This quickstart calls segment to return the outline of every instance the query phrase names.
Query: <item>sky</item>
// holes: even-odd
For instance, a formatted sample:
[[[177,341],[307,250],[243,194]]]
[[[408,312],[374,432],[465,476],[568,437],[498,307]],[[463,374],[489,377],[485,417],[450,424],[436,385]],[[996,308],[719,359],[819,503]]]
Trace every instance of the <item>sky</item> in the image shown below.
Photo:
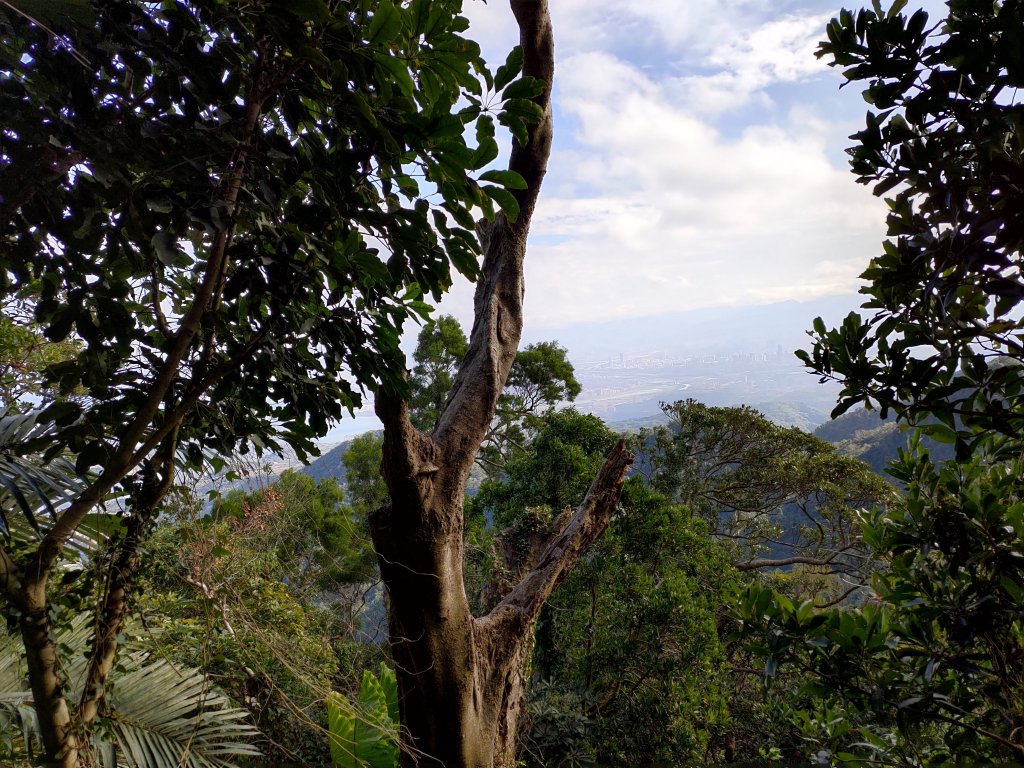
[[[867,107],[855,86],[839,91],[843,76],[813,55],[828,20],[839,11],[831,0],[551,0],[557,60],[554,91],[555,139],[547,177],[531,232],[527,261],[526,326],[531,330],[720,306],[742,306],[856,293],[859,274],[881,247],[886,207],[848,173],[844,152],[849,135],[860,129]],[[495,68],[517,41],[517,28],[504,0],[466,0],[470,36],[481,44],[486,59]],[[440,306],[470,326],[472,289],[463,280]],[[925,2],[934,15],[943,10],[940,2]],[[912,1],[904,14],[922,5]]]
[[[855,85],[841,90],[842,73],[813,56],[828,21],[839,12],[838,0],[550,0],[556,48],[553,152],[530,234],[526,265],[525,339],[537,339],[567,328],[582,329],[620,319],[666,321],[664,316],[696,309],[740,307],[837,297],[837,316],[857,307],[858,276],[878,251],[885,232],[885,206],[849,173],[845,152],[851,134],[861,129],[867,107]],[[518,40],[518,31],[506,0],[464,0],[470,36],[481,44],[486,61],[495,69]],[[461,277],[438,311],[454,314],[467,330],[472,325],[472,286]],[[378,426],[367,410],[331,433],[332,440]],[[936,20],[946,8],[939,0],[911,0],[903,14],[925,7]],[[404,346],[414,347],[415,328]]]

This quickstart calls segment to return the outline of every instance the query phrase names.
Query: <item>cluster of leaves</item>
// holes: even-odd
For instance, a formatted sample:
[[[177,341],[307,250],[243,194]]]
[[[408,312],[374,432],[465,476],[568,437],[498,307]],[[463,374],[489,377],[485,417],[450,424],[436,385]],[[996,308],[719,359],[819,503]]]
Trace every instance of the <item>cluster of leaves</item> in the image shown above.
[[[468,349],[468,341],[457,319],[450,315],[442,315],[424,326],[420,331],[413,357],[415,364],[411,372],[410,381],[411,392],[409,401],[412,423],[418,428],[429,433],[435,425],[454,382],[454,378],[460,364]]]
[[[51,342],[45,338],[36,324],[29,318],[19,317],[17,302],[0,301],[0,412],[25,412],[30,409],[47,405],[58,398],[58,393],[53,386],[42,381],[38,373],[48,366],[69,360],[79,352],[77,345],[73,341]]]
[[[286,469],[268,490],[253,492],[235,489],[215,501],[211,520],[229,522],[233,530],[265,536],[276,545],[271,551],[279,573],[287,576],[289,586],[299,594],[333,590],[344,584],[362,582],[371,578],[375,566],[373,553],[366,530],[365,517],[345,503],[352,495],[347,482],[344,490],[332,477],[315,481],[307,475]],[[267,506],[268,496],[273,496],[273,504],[265,521],[258,524],[251,519],[253,511]]]
[[[382,456],[383,435],[379,432],[370,432],[356,437],[351,442],[341,458],[345,473],[345,496],[356,515],[357,519],[365,520],[367,515],[387,502],[388,498],[387,488],[380,471]]]
[[[394,670],[381,662],[376,676],[369,670],[364,671],[356,699],[352,701],[340,694],[333,694],[328,701],[328,728],[332,762],[335,768],[396,768],[399,764],[398,734],[400,726],[398,703],[398,688]]]
[[[597,417],[570,408],[550,413],[527,450],[507,463],[501,476],[485,480],[475,497],[467,503],[467,518],[485,517],[500,529],[511,525],[527,508],[540,506],[559,511],[578,502],[584,495],[594,472],[600,466],[602,458],[618,439]]]
[[[627,483],[622,496],[622,510],[585,561],[558,590],[539,634],[535,658],[536,672],[563,691],[586,692],[583,713],[592,722],[586,737],[601,764],[694,764],[706,758],[710,741],[728,722],[728,684],[716,621],[721,605],[730,600],[738,578],[725,550],[710,539],[705,524],[634,478]],[[558,757],[557,750],[549,746],[546,758]]]
[[[842,69],[849,82],[865,82],[864,99],[873,107],[848,153],[858,182],[871,185],[877,196],[888,194],[888,240],[865,272],[868,316],[851,313],[839,328],[828,330],[819,318],[813,329],[814,349],[801,355],[807,365],[821,375],[844,383],[837,414],[861,402],[893,409],[915,422],[929,416],[938,421],[927,429],[952,441],[960,426],[1020,433],[1023,368],[1004,359],[1024,355],[1020,307],[1024,292],[1020,269],[1024,230],[1024,111],[1014,95],[1024,82],[1024,12],[1019,3],[951,0],[946,21],[933,24],[924,10],[901,15],[906,0],[895,1],[886,12],[876,0],[873,9],[842,13],[829,24],[818,54]],[[961,430],[957,456],[966,457],[973,437]]]
[[[530,344],[518,352],[498,404],[495,420],[488,432],[487,440],[481,450],[479,460],[493,472],[504,465],[510,458],[523,450],[544,423],[544,418],[560,404],[573,402],[582,389],[574,374],[574,368],[567,356],[567,350],[555,341]]]
[[[178,523],[159,527],[149,543],[138,605],[152,624],[165,627],[159,638],[163,654],[203,669],[244,704],[267,739],[264,751],[283,762],[315,763],[327,759],[327,745],[320,732],[326,725],[326,694],[345,685],[379,649],[358,644],[356,634],[367,581],[374,572],[373,556],[361,524],[343,501],[343,493],[334,479],[316,481],[294,472],[285,472],[275,485],[255,492],[233,492],[220,499],[208,517],[180,514]]]

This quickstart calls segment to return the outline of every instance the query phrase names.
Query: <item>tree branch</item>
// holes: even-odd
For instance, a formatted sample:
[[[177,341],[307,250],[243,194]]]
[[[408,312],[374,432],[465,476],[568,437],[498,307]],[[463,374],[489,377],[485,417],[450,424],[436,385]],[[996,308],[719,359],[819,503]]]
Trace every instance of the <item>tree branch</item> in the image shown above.
[[[488,615],[476,621],[503,624],[509,620],[523,631],[527,631],[543,605],[555,588],[576,564],[588,548],[606,529],[617,506],[628,468],[635,458],[621,439],[609,454],[583,500],[563,530],[552,539],[537,563]]]
[[[772,559],[768,558],[756,559],[736,565],[738,571],[747,571],[770,567],[778,567],[797,564],[803,564],[819,566],[831,565],[839,555],[852,547],[851,545],[832,552],[828,557],[818,558],[806,556],[795,556],[786,558]]]

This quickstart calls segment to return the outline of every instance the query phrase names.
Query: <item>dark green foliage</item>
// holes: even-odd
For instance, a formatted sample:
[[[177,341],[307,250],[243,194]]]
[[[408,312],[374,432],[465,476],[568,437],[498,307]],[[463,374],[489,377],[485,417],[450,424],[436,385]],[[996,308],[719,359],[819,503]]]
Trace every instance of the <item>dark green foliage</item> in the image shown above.
[[[890,565],[875,577],[875,600],[860,609],[819,612],[763,590],[751,589],[740,609],[771,679],[789,662],[809,675],[794,701],[797,721],[824,759],[856,765],[1006,765],[1024,762],[1024,576],[1022,492],[1020,301],[1024,296],[1019,269],[1024,238],[1021,176],[1024,115],[1015,90],[1024,80],[1021,3],[951,0],[946,24],[931,26],[921,10],[908,18],[898,13],[907,3],[842,14],[830,24],[821,50],[853,80],[867,80],[865,99],[876,108],[850,151],[854,173],[879,194],[898,190],[889,201],[889,240],[866,272],[869,319],[851,314],[838,330],[815,321],[813,353],[802,355],[810,368],[845,385],[837,413],[859,402],[881,405],[934,439],[954,445],[957,461],[937,462],[916,434],[891,472],[907,488],[904,502],[863,522],[864,542]]]
[[[866,315],[851,314],[838,329],[828,330],[819,319],[814,325],[814,352],[800,354],[810,368],[845,385],[836,414],[862,402],[896,410],[912,421],[932,414],[938,421],[928,431],[952,441],[955,429],[976,427],[1020,432],[1022,367],[1004,363],[1004,354],[1018,359],[1022,355],[1020,307],[1024,292],[1020,269],[1024,235],[1024,112],[1017,89],[1024,85],[1024,10],[1020,3],[952,1],[946,23],[930,21],[922,9],[909,16],[899,13],[905,3],[897,3],[886,13],[876,1],[874,10],[845,11],[830,23],[818,54],[843,69],[849,81],[865,83],[864,98],[871,106],[864,129],[851,137],[857,142],[848,151],[857,180],[888,196],[888,240],[862,276],[868,281]],[[966,457],[970,445],[964,430],[958,455]]]
[[[722,604],[730,599],[738,577],[725,550],[710,540],[705,524],[634,478],[627,483],[622,498],[622,512],[553,598],[538,631],[535,671],[544,683],[532,691],[530,709],[533,726],[523,742],[531,764],[552,765],[574,752],[590,754],[601,765],[698,764],[704,761],[711,738],[728,724],[728,685],[717,629],[717,616]],[[578,734],[570,732],[577,722],[585,727]]]
[[[450,315],[442,315],[424,326],[420,331],[414,356],[415,364],[410,377],[411,396],[409,400],[412,422],[420,429],[428,432],[433,429],[454,381],[454,377],[460,363],[468,348],[468,342],[456,318]]]
[[[302,473],[285,470],[270,489],[255,492],[233,491],[214,503],[213,516],[215,520],[233,520],[241,522],[253,510],[267,503],[267,494],[272,493],[275,508],[273,526],[279,577],[285,579],[296,592],[304,594],[313,589],[332,591],[345,584],[365,581],[373,575],[374,557],[365,525],[365,513],[347,505],[347,494],[334,478],[325,478],[318,481]]]
[[[553,411],[558,404],[574,401],[581,391],[581,386],[575,377],[573,366],[567,357],[567,350],[554,342],[542,342],[529,345],[518,352],[499,402],[494,424],[489,433],[487,442],[481,451],[481,461],[492,472],[503,467],[510,458],[523,449],[543,422],[543,417]]]
[[[706,525],[635,478],[627,482],[622,498],[622,511],[542,611],[537,630],[529,708],[529,727],[523,737],[523,756],[531,765],[638,764],[661,761],[685,764],[699,762],[713,732],[728,719],[719,668],[721,653],[716,627],[717,610],[733,589],[735,575],[725,550],[710,540]],[[618,437],[596,417],[570,409],[550,413],[539,419],[536,436],[526,449],[509,459],[502,477],[487,479],[469,505],[468,515],[493,519],[508,550],[510,534],[529,549],[535,531],[546,532],[561,511],[581,500],[598,466]]]
[[[404,318],[427,311],[419,296],[439,296],[450,284],[452,267],[473,277],[479,248],[470,211],[476,205],[489,212],[507,196],[500,186],[478,184],[467,175],[493,157],[492,119],[479,100],[489,82],[476,45],[459,34],[467,27],[458,2],[417,0],[409,5],[310,2],[249,4],[197,0],[185,3],[110,2],[83,16],[46,15],[57,37],[8,8],[0,9],[0,105],[5,129],[0,137],[0,292],[30,293],[36,322],[49,340],[81,340],[78,356],[50,369],[47,385],[66,393],[81,387],[89,394],[87,419],[61,435],[83,465],[102,464],[116,444],[113,438],[135,414],[147,412],[153,382],[168,374],[178,378],[162,407],[166,421],[190,413],[179,438],[198,456],[205,447],[229,452],[240,444],[272,445],[277,434],[301,450],[359,400],[359,387],[385,381],[400,389],[404,363],[396,345]],[[500,117],[518,129],[521,95],[512,92]],[[467,146],[463,132],[477,123],[478,147]],[[61,413],[62,424],[71,425],[76,409]],[[461,97],[472,103],[455,115]],[[495,180],[515,187],[521,178]]]
[[[478,493],[467,505],[467,519],[476,516],[486,516],[499,530],[511,524],[528,508],[541,506],[558,512],[568,506],[575,506],[584,495],[605,454],[615,444],[617,437],[599,418],[570,409],[548,413],[528,450],[509,461],[501,478],[485,480]]]
[[[899,764],[941,765],[950,763],[979,765],[1024,757],[1018,730],[1024,718],[1024,632],[1021,621],[1024,584],[1024,510],[1021,481],[1021,460],[990,462],[991,455],[981,452],[966,463],[934,465],[926,452],[907,451],[894,469],[907,488],[905,507],[864,521],[864,538],[877,551],[891,555],[890,569],[875,576],[876,601],[860,609],[818,613],[762,589],[754,588],[743,598],[741,614],[772,677],[780,664],[789,663],[814,672],[801,695],[810,697],[817,712],[830,711],[848,722],[848,729],[827,731],[821,719],[804,721],[805,731],[827,749],[849,752],[867,765],[871,759],[919,761]]]
[[[143,577],[136,602],[151,623],[163,630],[153,638],[161,653],[204,670],[245,707],[268,740],[260,745],[275,764],[312,765],[329,763],[328,744],[321,731],[327,725],[325,700],[330,690],[346,690],[366,664],[379,662],[381,648],[357,643],[358,616],[365,599],[365,582],[374,573],[375,561],[368,539],[334,479],[315,481],[299,473],[285,472],[277,484],[252,493],[234,492],[219,501],[210,517],[194,517],[194,510],[182,509],[178,524],[160,526],[146,546]]]
[[[505,387],[499,398],[496,414],[477,458],[478,463],[491,475],[501,471],[508,460],[518,452],[522,452],[546,416],[561,403],[572,402],[581,391],[566,349],[554,342],[541,342],[529,345],[517,353]],[[468,348],[468,341],[455,317],[443,315],[425,326],[420,332],[414,358],[416,363],[410,379],[411,394],[410,405],[412,422],[419,428],[426,431],[432,429],[450,391],[458,365]]]

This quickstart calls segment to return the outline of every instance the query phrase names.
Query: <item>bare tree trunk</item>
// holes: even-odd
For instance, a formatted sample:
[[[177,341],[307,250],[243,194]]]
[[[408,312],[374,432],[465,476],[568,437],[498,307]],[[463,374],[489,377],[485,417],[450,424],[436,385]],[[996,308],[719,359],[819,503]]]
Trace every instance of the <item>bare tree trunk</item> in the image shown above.
[[[78,762],[78,742],[73,730],[69,711],[58,671],[59,665],[56,646],[51,637],[44,576],[24,583],[18,607],[21,612],[19,623],[26,656],[30,685],[46,758],[42,765],[55,768],[74,768]]]
[[[490,425],[519,344],[522,329],[523,269],[527,234],[550,152],[552,124],[550,98],[554,56],[550,19],[546,0],[509,0],[519,26],[524,58],[523,74],[549,84],[536,100],[545,117],[530,130],[527,144],[514,144],[509,166],[526,180],[528,188],[516,192],[521,214],[514,223],[501,216],[484,228],[485,254],[475,296],[475,318],[467,352],[433,433],[425,436],[410,424],[408,404],[395,394],[378,393],[375,408],[385,427],[382,467],[392,502],[370,515],[371,530],[389,600],[390,638],[397,674],[406,764],[455,768],[505,768],[514,765],[518,719],[524,703],[524,670],[538,613],[553,590],[608,525],[632,457],[621,442],[608,457],[582,503],[552,537],[537,560],[486,616],[473,617],[465,591],[463,568],[463,501],[470,468]]]

